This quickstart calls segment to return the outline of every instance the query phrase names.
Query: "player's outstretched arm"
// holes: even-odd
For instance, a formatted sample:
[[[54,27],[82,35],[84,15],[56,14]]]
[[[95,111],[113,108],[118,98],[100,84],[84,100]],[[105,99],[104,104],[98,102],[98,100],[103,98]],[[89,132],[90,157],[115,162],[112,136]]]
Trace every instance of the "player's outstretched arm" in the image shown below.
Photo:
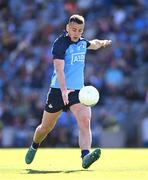
[[[101,40],[95,39],[88,42],[90,42],[90,46],[86,49],[88,49],[96,50],[102,47],[107,47],[105,46],[111,45],[112,41],[110,40]]]

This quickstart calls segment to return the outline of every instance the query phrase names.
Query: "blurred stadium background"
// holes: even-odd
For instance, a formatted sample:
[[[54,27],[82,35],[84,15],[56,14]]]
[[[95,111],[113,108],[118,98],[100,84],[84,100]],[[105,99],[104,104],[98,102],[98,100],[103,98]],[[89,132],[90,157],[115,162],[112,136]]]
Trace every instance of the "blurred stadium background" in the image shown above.
[[[35,128],[40,122],[51,77],[53,69],[51,50],[52,43],[64,28],[70,15],[77,13],[83,15],[86,20],[86,26],[84,36],[89,40],[96,38],[101,39],[112,39],[112,46],[98,51],[88,51],[85,70],[86,84],[94,85],[100,91],[101,97],[100,101],[92,110],[92,121],[93,147],[97,146],[106,147],[148,147],[148,0],[31,0],[0,0],[0,147],[26,147],[30,144]],[[42,144],[42,147],[78,147],[78,131],[76,122],[72,114],[69,112],[62,114],[55,128],[52,132]]]

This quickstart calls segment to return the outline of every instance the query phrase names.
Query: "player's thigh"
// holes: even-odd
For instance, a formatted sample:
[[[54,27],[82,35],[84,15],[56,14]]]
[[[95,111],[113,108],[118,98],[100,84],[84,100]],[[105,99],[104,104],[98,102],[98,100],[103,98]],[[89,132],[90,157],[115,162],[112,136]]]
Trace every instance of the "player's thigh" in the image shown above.
[[[54,113],[50,113],[44,110],[42,120],[42,124],[41,122],[42,127],[47,127],[45,128],[49,127],[49,128],[53,126],[54,126],[57,121],[57,120],[60,115],[62,111],[59,111]]]
[[[86,123],[89,124],[91,119],[91,108],[83,105],[79,103],[77,104],[75,104],[70,107],[71,112],[73,113],[77,120],[79,126],[80,126],[85,123],[86,125]]]

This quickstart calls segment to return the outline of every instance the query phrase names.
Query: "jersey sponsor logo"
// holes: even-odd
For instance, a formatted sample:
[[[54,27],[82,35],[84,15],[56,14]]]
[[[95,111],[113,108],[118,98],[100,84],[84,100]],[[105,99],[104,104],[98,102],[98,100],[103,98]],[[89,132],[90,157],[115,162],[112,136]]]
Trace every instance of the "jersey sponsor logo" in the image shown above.
[[[72,56],[71,60],[71,64],[74,64],[76,62],[84,62],[85,58],[85,53],[84,52],[80,52],[78,53],[73,53]]]

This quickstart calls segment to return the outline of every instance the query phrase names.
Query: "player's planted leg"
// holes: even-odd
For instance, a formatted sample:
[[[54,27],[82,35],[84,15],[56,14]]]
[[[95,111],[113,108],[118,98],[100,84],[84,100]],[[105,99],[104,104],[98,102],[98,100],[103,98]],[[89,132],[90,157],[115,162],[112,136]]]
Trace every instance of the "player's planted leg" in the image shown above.
[[[25,157],[25,160],[26,164],[30,164],[33,160],[37,151],[37,149],[35,149],[31,146],[28,151]]]
[[[99,159],[101,154],[101,150],[99,148],[95,149],[92,153],[90,153],[83,157],[82,162],[82,167],[85,169],[89,168],[91,164],[92,164],[97,160]]]
[[[25,162],[28,164],[30,164],[33,160],[36,154],[38,148],[41,143],[46,137],[48,134],[54,127],[56,123],[57,119],[61,112],[61,111],[54,113],[49,113],[45,111],[44,111],[43,115],[42,122],[36,129],[34,135],[32,144],[27,152],[26,156],[25,157]]]

